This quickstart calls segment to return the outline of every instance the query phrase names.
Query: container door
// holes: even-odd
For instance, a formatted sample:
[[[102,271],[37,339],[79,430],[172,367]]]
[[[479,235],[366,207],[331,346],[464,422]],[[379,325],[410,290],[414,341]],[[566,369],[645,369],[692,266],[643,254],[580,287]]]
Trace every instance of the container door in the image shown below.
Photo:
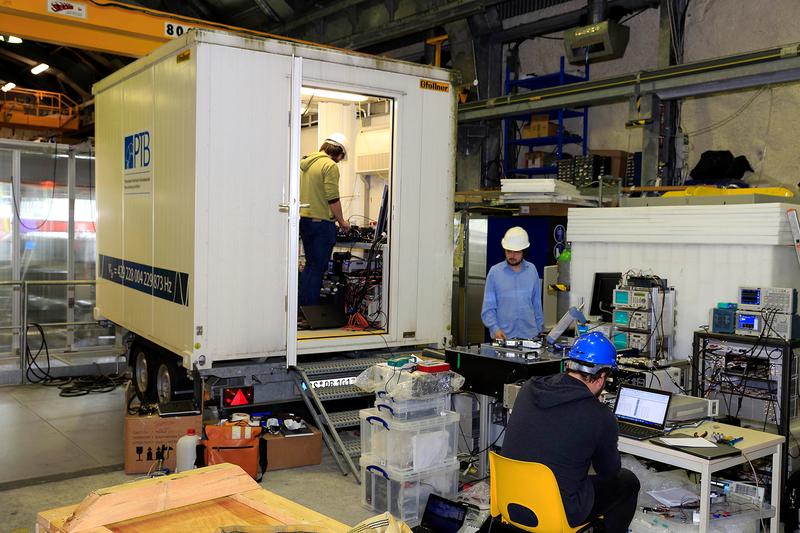
[[[208,238],[197,238],[197,278],[203,282],[196,296],[196,344],[202,347],[194,353],[208,354],[206,365],[223,360],[291,356],[295,348],[299,206],[299,61],[290,56],[223,46],[211,45],[198,49],[198,130],[201,134],[197,152],[198,193],[197,234]]]
[[[300,175],[300,125],[301,111],[302,58],[296,57],[292,61],[290,129],[289,180],[287,210],[288,214],[287,259],[288,263],[287,272],[287,316],[285,336],[287,351],[287,367],[295,366],[297,359],[298,270],[299,258],[299,230],[300,208],[299,197]]]

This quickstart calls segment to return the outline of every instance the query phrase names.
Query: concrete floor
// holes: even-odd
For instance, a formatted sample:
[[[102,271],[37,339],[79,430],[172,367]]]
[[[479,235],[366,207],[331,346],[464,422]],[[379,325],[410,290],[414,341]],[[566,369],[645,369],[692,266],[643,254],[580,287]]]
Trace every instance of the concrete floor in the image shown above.
[[[5,423],[0,445],[0,531],[13,533],[34,532],[35,514],[39,511],[80,502],[91,490],[135,480],[140,475],[125,475],[122,471],[122,426],[124,409],[121,387],[111,393],[73,398],[59,398],[57,389],[38,386],[0,387],[0,419]],[[360,506],[360,487],[351,476],[343,476],[327,451],[323,446],[323,463],[316,466],[268,472],[261,484],[265,488],[347,524],[353,525],[374,514]]]

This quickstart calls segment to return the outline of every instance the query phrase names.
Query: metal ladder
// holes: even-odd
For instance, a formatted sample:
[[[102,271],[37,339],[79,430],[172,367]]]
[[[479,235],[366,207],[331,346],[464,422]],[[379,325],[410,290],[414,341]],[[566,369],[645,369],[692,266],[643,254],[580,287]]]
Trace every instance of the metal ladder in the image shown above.
[[[360,425],[359,410],[334,411],[330,413],[325,407],[325,402],[350,398],[365,397],[373,394],[348,384],[313,387],[311,381],[332,380],[356,376],[371,366],[385,362],[385,358],[377,357],[366,358],[330,360],[303,364],[302,366],[293,367],[295,382],[306,406],[320,431],[325,442],[343,475],[347,475],[349,470],[359,484],[360,482],[360,471],[353,459],[361,456],[361,443],[359,438],[351,439],[343,439],[340,430],[355,429]]]

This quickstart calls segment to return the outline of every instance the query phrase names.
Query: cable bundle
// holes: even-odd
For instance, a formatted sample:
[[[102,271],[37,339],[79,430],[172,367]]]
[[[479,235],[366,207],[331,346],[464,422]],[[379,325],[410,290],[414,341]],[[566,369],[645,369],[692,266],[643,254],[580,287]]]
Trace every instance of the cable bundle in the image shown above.
[[[60,389],[59,395],[63,397],[71,397],[82,396],[94,393],[107,393],[112,391],[118,386],[127,383],[129,378],[122,374],[113,373],[107,375],[100,373],[96,375],[84,375],[69,377],[55,377],[51,375],[51,362],[45,334],[41,325],[37,323],[32,323],[28,326],[36,328],[41,338],[41,342],[35,354],[31,351],[29,342],[25,347],[27,358],[26,377],[29,382],[42,385],[56,387]],[[44,368],[39,363],[39,357],[44,353],[45,359]]]

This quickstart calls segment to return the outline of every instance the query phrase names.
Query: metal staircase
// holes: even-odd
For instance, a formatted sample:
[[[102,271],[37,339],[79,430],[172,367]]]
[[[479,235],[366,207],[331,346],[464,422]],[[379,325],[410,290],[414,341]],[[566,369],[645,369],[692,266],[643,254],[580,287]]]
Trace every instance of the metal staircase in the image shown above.
[[[306,405],[322,435],[325,442],[343,474],[351,472],[360,484],[360,471],[353,459],[360,457],[361,451],[360,438],[342,435],[342,431],[357,429],[360,424],[359,410],[329,411],[325,406],[326,402],[333,402],[337,400],[371,396],[373,393],[366,392],[351,384],[336,384],[344,378],[353,378],[373,365],[385,362],[385,358],[377,357],[336,360],[329,360],[304,364],[293,368],[297,386]],[[312,382],[321,382],[321,386],[313,387]],[[330,381],[331,385],[326,385],[324,381]]]

